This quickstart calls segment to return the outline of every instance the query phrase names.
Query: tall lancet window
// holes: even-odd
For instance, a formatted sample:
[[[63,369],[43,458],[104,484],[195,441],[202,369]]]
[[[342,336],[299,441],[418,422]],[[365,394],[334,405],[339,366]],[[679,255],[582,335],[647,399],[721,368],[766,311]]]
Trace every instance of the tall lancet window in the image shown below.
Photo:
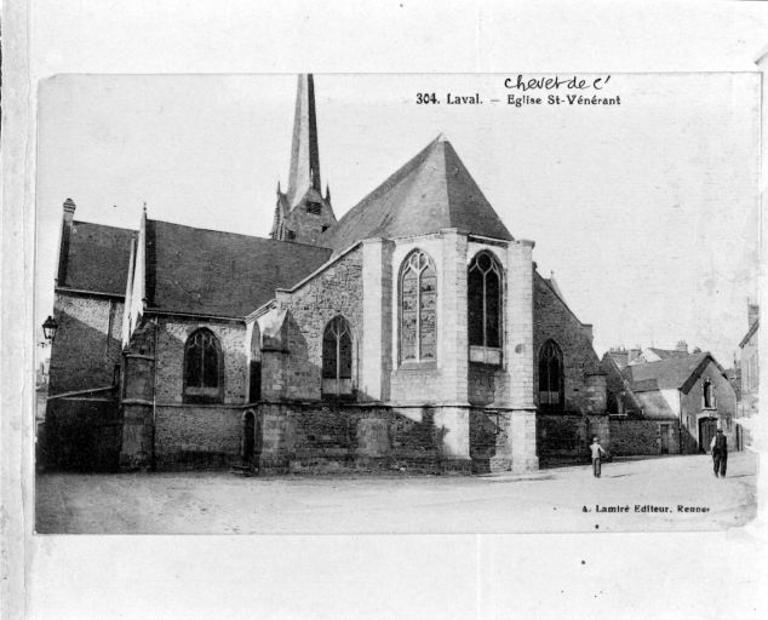
[[[204,327],[192,333],[186,342],[184,357],[184,389],[183,398],[184,402],[212,403],[222,402],[223,394],[223,382],[222,378],[223,366],[222,354],[218,340],[212,332]]]
[[[542,409],[563,409],[563,388],[564,384],[563,367],[563,358],[561,348],[552,340],[547,340],[542,347],[539,354],[538,376],[539,390],[539,404]]]
[[[432,259],[422,250],[414,250],[405,258],[400,271],[400,362],[434,362],[436,358],[436,319],[437,273]]]
[[[502,330],[502,270],[496,259],[490,252],[482,251],[475,256],[469,266],[468,273],[468,337],[470,348],[470,361],[499,365],[501,362]]]
[[[352,377],[353,343],[352,333],[348,323],[342,316],[337,316],[328,323],[324,331],[322,354],[322,392],[324,396],[340,396],[352,394]]]

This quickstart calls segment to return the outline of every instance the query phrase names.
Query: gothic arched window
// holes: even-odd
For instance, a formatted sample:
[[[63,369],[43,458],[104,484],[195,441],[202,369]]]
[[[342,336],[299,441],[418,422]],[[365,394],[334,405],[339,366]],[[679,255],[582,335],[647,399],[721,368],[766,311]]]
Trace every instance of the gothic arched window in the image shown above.
[[[539,354],[538,376],[539,388],[539,406],[546,409],[563,409],[563,391],[564,379],[562,350],[553,340],[548,340],[542,347]]]
[[[502,296],[502,271],[500,265],[490,252],[482,251],[474,257],[468,268],[468,337],[470,348],[470,361],[497,364],[501,363],[503,301]]]
[[[400,298],[400,362],[434,362],[436,358],[436,313],[437,279],[436,269],[432,260],[426,253],[420,250],[415,250],[406,257],[401,267],[399,280]]]
[[[328,323],[323,333],[322,360],[322,395],[352,395],[352,376],[353,344],[352,333],[348,322],[341,316],[337,316]]]
[[[223,358],[218,340],[212,332],[204,327],[192,333],[186,341],[184,356],[184,384],[183,401],[188,402],[213,403],[222,402],[223,386]]]

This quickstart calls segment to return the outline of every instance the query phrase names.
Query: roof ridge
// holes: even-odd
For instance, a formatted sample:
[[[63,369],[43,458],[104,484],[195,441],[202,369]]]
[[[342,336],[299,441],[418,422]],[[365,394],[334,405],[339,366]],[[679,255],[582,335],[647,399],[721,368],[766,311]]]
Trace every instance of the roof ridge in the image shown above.
[[[399,167],[382,182],[367,194],[352,207],[340,218],[335,226],[328,230],[326,234],[332,235],[335,230],[356,211],[360,210],[366,204],[386,193],[406,179],[410,174],[416,170],[423,161],[419,161],[422,157],[425,161],[429,151],[438,143],[438,138],[435,138],[416,154]]]
[[[96,222],[87,221],[83,220],[73,220],[72,224],[74,225],[83,224],[102,227],[103,228],[107,228],[115,230],[119,230],[129,232],[136,233],[137,229],[111,225],[109,224],[104,224]]]
[[[242,233],[199,227],[176,223],[158,219],[148,218],[148,222],[164,224],[197,231],[236,236],[254,240],[266,241],[276,243],[282,243],[316,248],[331,251],[331,249],[324,246],[293,241],[278,240],[267,237]]]

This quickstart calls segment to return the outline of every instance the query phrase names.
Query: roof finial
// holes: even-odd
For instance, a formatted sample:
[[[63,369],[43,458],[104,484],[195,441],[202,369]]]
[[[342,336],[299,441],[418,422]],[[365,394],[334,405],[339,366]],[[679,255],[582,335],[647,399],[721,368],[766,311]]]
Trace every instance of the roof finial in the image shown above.
[[[445,142],[448,140],[443,132],[440,132],[437,137],[436,136],[435,142]]]
[[[330,203],[331,198],[330,187],[329,189],[329,185],[327,182],[326,187],[325,198],[326,202]]]
[[[147,202],[145,201],[143,201],[143,213],[146,217],[147,211]]]
[[[282,193],[281,190],[281,185],[280,180],[278,180],[277,185],[277,190],[276,190],[278,195],[280,195]]]

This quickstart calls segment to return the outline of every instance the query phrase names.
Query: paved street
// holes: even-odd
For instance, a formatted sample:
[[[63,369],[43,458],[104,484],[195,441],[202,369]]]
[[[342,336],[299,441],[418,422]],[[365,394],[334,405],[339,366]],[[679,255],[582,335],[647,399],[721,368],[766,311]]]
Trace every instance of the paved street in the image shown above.
[[[525,475],[504,475],[481,477],[435,476],[296,476],[243,478],[227,473],[169,473],[102,475],[44,474],[37,477],[36,520],[38,533],[190,534],[462,533],[712,530],[741,525],[755,516],[756,454],[746,452],[729,455],[728,479],[715,479],[708,456],[681,456],[605,463],[602,478],[594,479],[588,466],[551,469]]]

